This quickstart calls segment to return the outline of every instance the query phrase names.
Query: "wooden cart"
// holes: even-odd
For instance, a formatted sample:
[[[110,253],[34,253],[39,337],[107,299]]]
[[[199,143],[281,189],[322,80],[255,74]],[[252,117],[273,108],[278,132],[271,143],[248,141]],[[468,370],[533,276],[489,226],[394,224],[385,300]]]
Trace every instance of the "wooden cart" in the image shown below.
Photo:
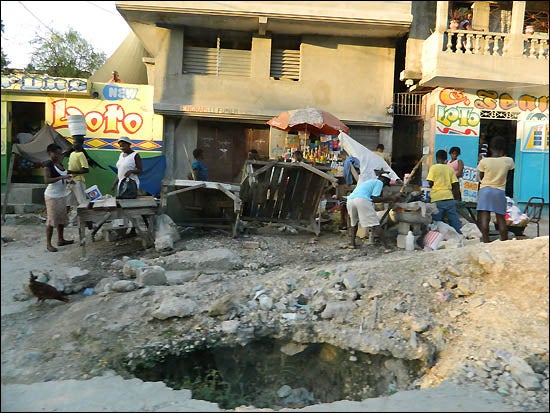
[[[240,188],[239,195],[242,201],[241,219],[244,220],[283,223],[312,232],[319,236],[321,219],[318,209],[321,198],[329,185],[337,187],[337,179],[315,167],[302,162],[291,163],[274,161],[247,161],[244,169],[245,173]]]

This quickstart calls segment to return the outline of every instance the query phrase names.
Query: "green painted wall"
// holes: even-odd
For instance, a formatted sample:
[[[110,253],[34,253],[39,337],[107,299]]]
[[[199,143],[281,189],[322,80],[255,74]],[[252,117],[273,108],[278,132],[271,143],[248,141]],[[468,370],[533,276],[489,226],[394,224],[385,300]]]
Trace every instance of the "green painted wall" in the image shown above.
[[[90,168],[90,172],[86,176],[86,186],[89,187],[95,184],[98,186],[102,194],[109,194],[111,186],[116,177],[115,173],[108,166],[115,166],[121,151],[109,150],[102,150],[86,149],[89,155],[97,162],[107,170],[104,170],[98,167],[94,168]],[[9,163],[9,159],[7,155],[1,155],[1,162],[2,193],[5,193]],[[138,151],[141,157],[144,158],[159,156],[163,152]],[[44,183],[43,177],[39,175],[34,175],[31,183],[36,183],[40,184]],[[11,153],[11,142],[8,146],[8,153]],[[64,165],[67,166],[68,158],[65,158]]]

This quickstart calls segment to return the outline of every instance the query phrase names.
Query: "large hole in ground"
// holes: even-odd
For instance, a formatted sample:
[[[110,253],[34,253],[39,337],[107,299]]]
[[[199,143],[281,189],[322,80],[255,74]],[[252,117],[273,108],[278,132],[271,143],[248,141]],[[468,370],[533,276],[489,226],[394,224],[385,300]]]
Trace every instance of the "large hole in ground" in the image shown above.
[[[307,344],[285,343],[270,339],[262,339],[243,346],[199,348],[180,356],[166,355],[163,360],[153,365],[149,363],[135,363],[131,373],[144,381],[162,381],[172,389],[191,389],[193,398],[214,402],[224,409],[231,409],[245,405],[252,405],[258,408],[276,409],[285,407],[298,408],[313,404],[347,400],[359,401],[368,398],[391,394],[398,390],[407,390],[415,388],[414,382],[420,377],[421,362],[417,360],[404,360],[391,357],[341,349],[332,345],[320,343]]]

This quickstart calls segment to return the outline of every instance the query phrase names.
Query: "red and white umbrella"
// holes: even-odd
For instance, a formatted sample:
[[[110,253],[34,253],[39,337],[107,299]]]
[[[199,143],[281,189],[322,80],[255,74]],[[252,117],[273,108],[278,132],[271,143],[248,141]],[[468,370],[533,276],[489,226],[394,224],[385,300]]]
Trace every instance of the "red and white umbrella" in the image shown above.
[[[337,135],[341,132],[348,133],[349,129],[346,125],[333,115],[326,111],[314,108],[304,108],[285,111],[271,119],[266,123],[275,128],[285,131],[303,131],[318,135],[322,134],[329,135]]]

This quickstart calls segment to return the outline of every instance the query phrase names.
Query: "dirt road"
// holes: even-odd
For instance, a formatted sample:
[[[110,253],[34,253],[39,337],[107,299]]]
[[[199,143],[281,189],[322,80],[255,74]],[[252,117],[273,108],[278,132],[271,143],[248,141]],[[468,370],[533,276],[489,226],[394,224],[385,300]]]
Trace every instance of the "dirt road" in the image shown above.
[[[206,316],[216,298],[228,293],[238,296],[260,284],[269,288],[275,301],[278,287],[292,276],[297,289],[324,289],[346,301],[357,301],[354,313],[341,321],[314,314],[309,322],[319,329],[315,338],[342,346],[355,340],[351,332],[362,328],[376,301],[380,321],[371,328],[381,336],[374,344],[357,343],[357,349],[363,351],[366,346],[386,346],[390,351],[414,354],[414,348],[434,347],[437,358],[426,370],[415,387],[404,385],[394,394],[359,402],[345,401],[311,405],[298,411],[548,411],[548,236],[530,240],[499,242],[450,250],[383,253],[381,247],[363,245],[357,250],[343,249],[346,239],[338,232],[325,231],[318,238],[303,232],[293,234],[268,226],[252,230],[242,238],[233,239],[221,232],[180,229],[182,239],[175,244],[175,251],[201,256],[214,249],[226,249],[243,261],[239,270],[198,270],[193,279],[180,285],[155,286],[122,293],[99,294],[99,289],[91,297],[72,293],[70,304],[48,301],[40,308],[24,294],[30,270],[52,277],[74,267],[93,277],[123,279],[122,264],[130,258],[168,267],[169,258],[151,249],[143,250],[139,241],[131,238],[113,242],[97,241],[82,259],[77,245],[61,247],[56,254],[45,251],[43,222],[35,214],[16,218],[12,215],[2,227],[3,247],[2,252],[2,411],[217,411],[220,407],[205,401],[192,399],[189,391],[173,391],[163,384],[142,382],[119,370],[109,362],[109,354],[126,354],[163,337],[152,315],[166,297],[182,286],[180,297],[197,300],[195,316],[167,320],[185,339],[199,324],[212,326],[220,322]],[[510,373],[510,363],[503,354],[530,361],[533,376],[541,388],[527,390]],[[353,274],[360,285],[352,299],[328,288],[351,282]],[[262,309],[249,309],[234,319],[249,326]],[[273,308],[262,313],[267,325],[286,313]],[[67,228],[67,238],[77,238],[76,228]],[[408,333],[417,328],[414,347]],[[392,347],[401,334],[404,347]],[[280,292],[280,303],[290,297]],[[253,410],[241,406],[234,411]]]

